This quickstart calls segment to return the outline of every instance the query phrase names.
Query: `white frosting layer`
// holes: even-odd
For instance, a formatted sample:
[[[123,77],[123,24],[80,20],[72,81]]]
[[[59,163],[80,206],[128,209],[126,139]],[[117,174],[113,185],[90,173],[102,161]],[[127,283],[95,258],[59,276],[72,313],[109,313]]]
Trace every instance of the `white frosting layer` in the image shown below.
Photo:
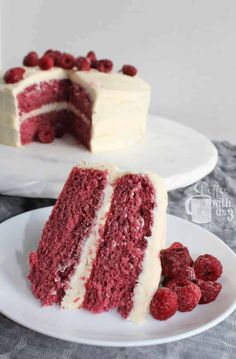
[[[63,79],[68,78],[73,82],[78,83],[86,89],[90,95],[93,102],[92,111],[92,127],[91,150],[93,152],[107,151],[125,148],[133,144],[143,137],[145,132],[147,115],[150,99],[150,86],[137,76],[130,77],[120,73],[102,73],[96,70],[84,71],[77,71],[73,70],[67,71],[56,67],[46,71],[43,71],[37,68],[26,68],[24,79],[15,84],[5,84],[2,76],[0,79],[0,125],[14,129],[19,130],[20,117],[16,98],[17,94],[21,92],[27,87],[33,84],[56,79]],[[16,145],[20,143],[19,134],[16,139],[12,137],[11,145]],[[2,136],[4,142],[4,133]],[[40,109],[35,111],[41,111]]]
[[[91,151],[95,153],[99,152],[125,148],[133,144],[142,138],[145,132],[147,115],[150,99],[150,86],[137,76],[131,77],[118,73],[110,73],[106,74],[96,71],[90,71],[88,72],[73,72],[70,77],[75,82],[86,88],[93,100],[93,108],[92,121],[93,125],[91,143]]]
[[[147,237],[147,246],[142,265],[142,271],[139,276],[137,283],[134,289],[133,306],[128,318],[133,321],[138,323],[142,321],[149,310],[149,305],[154,294],[158,287],[161,275],[161,265],[159,256],[160,250],[164,247],[166,234],[166,219],[167,197],[167,191],[163,180],[155,174],[151,173],[147,174],[155,189],[156,195],[156,207],[154,213],[154,220],[151,237]]]
[[[166,189],[162,179],[157,175],[147,172],[137,173],[148,177],[154,186],[156,194],[156,206],[154,212],[154,221],[152,229],[152,236],[147,239],[147,245],[142,266],[142,271],[138,278],[137,284],[134,289],[133,302],[133,307],[128,319],[137,322],[141,322],[144,318],[148,310],[151,299],[159,284],[161,269],[160,261],[158,254],[164,245],[165,239],[167,196]],[[79,308],[83,302],[85,294],[85,285],[90,276],[94,259],[95,259],[100,237],[98,230],[105,225],[106,217],[110,207],[113,191],[112,185],[117,178],[127,174],[129,172],[121,172],[116,166],[104,164],[91,166],[85,164],[81,167],[88,168],[97,168],[103,170],[108,170],[109,175],[108,180],[108,184],[105,189],[103,201],[101,207],[96,214],[95,225],[91,233],[84,243],[81,254],[81,261],[76,268],[75,272],[71,278],[70,283],[62,302],[62,307],[67,308]]]

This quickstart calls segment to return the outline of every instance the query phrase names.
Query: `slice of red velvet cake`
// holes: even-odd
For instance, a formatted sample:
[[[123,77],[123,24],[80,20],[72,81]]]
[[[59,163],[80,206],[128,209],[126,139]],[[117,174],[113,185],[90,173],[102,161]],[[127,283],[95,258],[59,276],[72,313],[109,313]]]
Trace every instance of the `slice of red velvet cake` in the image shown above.
[[[31,282],[33,294],[45,305],[59,304],[64,308],[72,309],[81,307],[95,313],[106,311],[117,308],[122,317],[138,322],[143,321],[153,295],[158,287],[161,271],[159,254],[164,245],[165,239],[167,193],[162,179],[155,174],[146,172],[138,173],[121,172],[115,165],[102,165],[94,166],[83,165],[73,168],[45,226],[36,252],[30,254],[30,271],[29,278]]]

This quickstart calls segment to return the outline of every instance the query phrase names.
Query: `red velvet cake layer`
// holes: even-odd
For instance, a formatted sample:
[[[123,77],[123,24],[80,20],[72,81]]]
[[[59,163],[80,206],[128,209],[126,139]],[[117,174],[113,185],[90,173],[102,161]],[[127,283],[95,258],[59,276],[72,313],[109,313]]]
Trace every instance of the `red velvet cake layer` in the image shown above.
[[[27,113],[31,111],[39,108],[44,105],[56,102],[68,101],[70,82],[67,78],[62,80],[56,80],[44,81],[37,84],[32,85],[24,89],[25,90],[17,95],[18,107],[21,113]]]
[[[22,121],[20,128],[21,143],[24,145],[37,139],[37,134],[41,125],[48,125],[54,128],[57,133],[57,127],[63,128],[64,132],[70,132],[76,139],[80,143],[89,149],[90,149],[90,145],[92,126],[92,101],[87,91],[81,86],[77,84],[71,83],[71,81],[66,79],[67,80],[53,80],[46,82],[42,82],[36,85],[29,86],[21,93],[17,96],[20,113],[28,113],[39,108],[44,105],[55,103],[65,102],[70,103],[74,106],[76,110],[68,108],[68,110],[54,111],[31,117],[29,119]]]
[[[153,223],[153,213],[155,202],[155,191],[151,182],[146,176],[129,174],[122,177],[116,181],[111,205],[105,225],[102,231],[95,261],[90,277],[86,285],[86,293],[83,304],[84,308],[96,313],[119,307],[119,312],[123,317],[127,317],[132,309],[133,301],[133,291],[139,275],[142,269],[142,263],[147,243],[146,237],[151,236],[151,230]]]
[[[92,102],[90,97],[88,93],[83,87],[78,84],[74,83],[71,83],[69,97],[69,102],[73,105],[86,117],[87,121],[87,122],[91,122],[92,110]]]
[[[100,208],[103,195],[103,191],[107,181],[107,172],[94,169],[81,169],[75,167],[71,172],[67,181],[54,207],[49,219],[44,228],[40,243],[36,252],[30,254],[30,272],[29,276],[32,286],[32,290],[35,296],[40,299],[43,305],[50,305],[54,303],[60,303],[63,296],[68,285],[70,277],[74,273],[75,267],[79,262],[82,245],[90,233],[97,210]]]
[[[63,128],[63,132],[69,132],[71,127],[70,125],[71,121],[70,113],[66,110],[61,110],[59,111],[54,111],[35,116],[23,121],[20,127],[20,132],[21,142],[23,145],[31,142],[37,139],[37,135],[40,127],[46,125],[54,128],[57,134],[57,129],[62,130]]]

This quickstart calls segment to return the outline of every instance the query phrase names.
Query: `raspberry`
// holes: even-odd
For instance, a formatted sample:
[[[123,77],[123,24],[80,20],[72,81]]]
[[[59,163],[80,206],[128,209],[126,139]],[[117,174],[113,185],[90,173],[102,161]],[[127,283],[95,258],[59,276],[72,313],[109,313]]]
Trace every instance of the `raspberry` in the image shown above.
[[[16,83],[23,79],[23,76],[26,70],[20,67],[15,67],[17,68],[12,68],[7,71],[6,72],[4,75],[4,80],[5,82],[10,84],[12,83]]]
[[[76,60],[76,66],[79,71],[86,71],[90,70],[90,64],[89,60],[85,57],[78,57]]]
[[[55,136],[56,138],[60,138],[66,133],[67,129],[66,125],[60,122],[59,122],[55,124]]]
[[[39,59],[39,64],[38,62],[39,67],[43,70],[48,70],[54,66],[54,62],[53,58],[49,57],[51,56],[45,55]]]
[[[191,311],[196,307],[200,300],[201,296],[201,291],[199,287],[195,284],[193,283],[189,283],[188,285],[184,286],[178,286],[175,288],[175,292],[177,295],[178,307],[178,311],[183,312]]]
[[[64,53],[60,55],[57,61],[57,65],[62,68],[65,69],[72,69],[75,65],[75,59],[73,55],[65,53]]]
[[[178,269],[177,270],[175,276],[177,278],[185,278],[191,281],[195,281],[196,279],[195,273],[193,268],[189,266],[184,266]]]
[[[150,306],[150,311],[152,315],[155,319],[162,320],[166,320],[173,316],[176,313],[177,309],[177,297],[176,293],[172,291],[168,288],[161,288],[156,291],[156,292],[152,299]]]
[[[178,270],[186,266],[191,266],[193,262],[188,250],[187,247],[179,247],[175,248],[168,248],[161,251],[160,256],[163,275],[169,278],[172,278],[178,275]]]
[[[178,242],[173,242],[169,248],[183,248],[184,246],[182,243]]]
[[[195,261],[193,265],[197,279],[201,279],[205,281],[216,281],[221,275],[223,270],[221,262],[215,257],[209,254],[205,254],[200,256],[195,260]]]
[[[57,62],[61,54],[61,52],[57,50],[54,50],[50,49],[48,50],[43,54],[46,55],[47,55],[53,58],[55,66],[56,64],[57,66]]]
[[[177,287],[181,287],[191,284],[191,281],[186,278],[171,278],[173,279],[166,280],[163,282],[163,286],[168,288],[174,291]]]
[[[96,55],[94,51],[89,51],[87,54],[86,58],[88,59],[89,63],[92,68],[96,68],[97,64],[97,60]]]
[[[137,70],[134,66],[130,65],[123,65],[123,66],[121,70],[123,74],[133,77],[134,76],[137,74]]]
[[[211,302],[215,300],[219,294],[222,288],[222,286],[221,284],[217,282],[209,281],[197,280],[197,283],[196,283],[199,287],[201,291],[201,298],[199,302],[199,304],[206,304]]]
[[[53,141],[55,137],[55,133],[54,129],[49,126],[45,125],[46,126],[41,126],[38,131],[37,135],[38,139],[41,143],[49,143],[53,142]]]
[[[102,59],[97,62],[97,67],[98,71],[106,73],[108,73],[112,71],[113,65],[112,61],[108,59]]]
[[[23,64],[24,66],[33,67],[38,65],[39,59],[38,55],[37,53],[32,51],[33,52],[30,52],[25,56],[23,60]]]

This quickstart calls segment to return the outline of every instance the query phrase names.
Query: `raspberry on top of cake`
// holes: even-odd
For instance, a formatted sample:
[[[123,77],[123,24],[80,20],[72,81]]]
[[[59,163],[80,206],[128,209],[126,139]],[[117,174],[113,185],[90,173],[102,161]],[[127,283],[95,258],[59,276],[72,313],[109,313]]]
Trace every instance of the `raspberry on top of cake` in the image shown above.
[[[144,136],[147,116],[150,99],[150,86],[139,77],[136,68],[130,65],[124,65],[119,72],[113,72],[113,62],[108,59],[98,60],[94,52],[90,51],[86,56],[77,58],[72,55],[49,49],[40,59],[36,52],[31,52],[24,57],[23,66],[10,69],[0,78],[0,143],[15,146],[25,145],[33,141],[39,141],[43,143],[48,143],[53,141],[55,137],[61,137],[66,133],[71,133],[78,142],[94,153],[102,151],[107,151],[125,148],[135,143]],[[46,136],[42,135],[45,131],[51,134]]]
[[[160,252],[165,243],[167,194],[164,182],[158,175],[148,172],[123,172],[113,165],[84,165],[73,168],[44,228],[37,250],[30,254],[30,270],[29,277],[34,295],[45,305],[59,304],[61,307],[70,309],[83,308],[94,313],[117,309],[121,316],[140,323],[148,311],[151,300],[158,287],[161,273]]]

